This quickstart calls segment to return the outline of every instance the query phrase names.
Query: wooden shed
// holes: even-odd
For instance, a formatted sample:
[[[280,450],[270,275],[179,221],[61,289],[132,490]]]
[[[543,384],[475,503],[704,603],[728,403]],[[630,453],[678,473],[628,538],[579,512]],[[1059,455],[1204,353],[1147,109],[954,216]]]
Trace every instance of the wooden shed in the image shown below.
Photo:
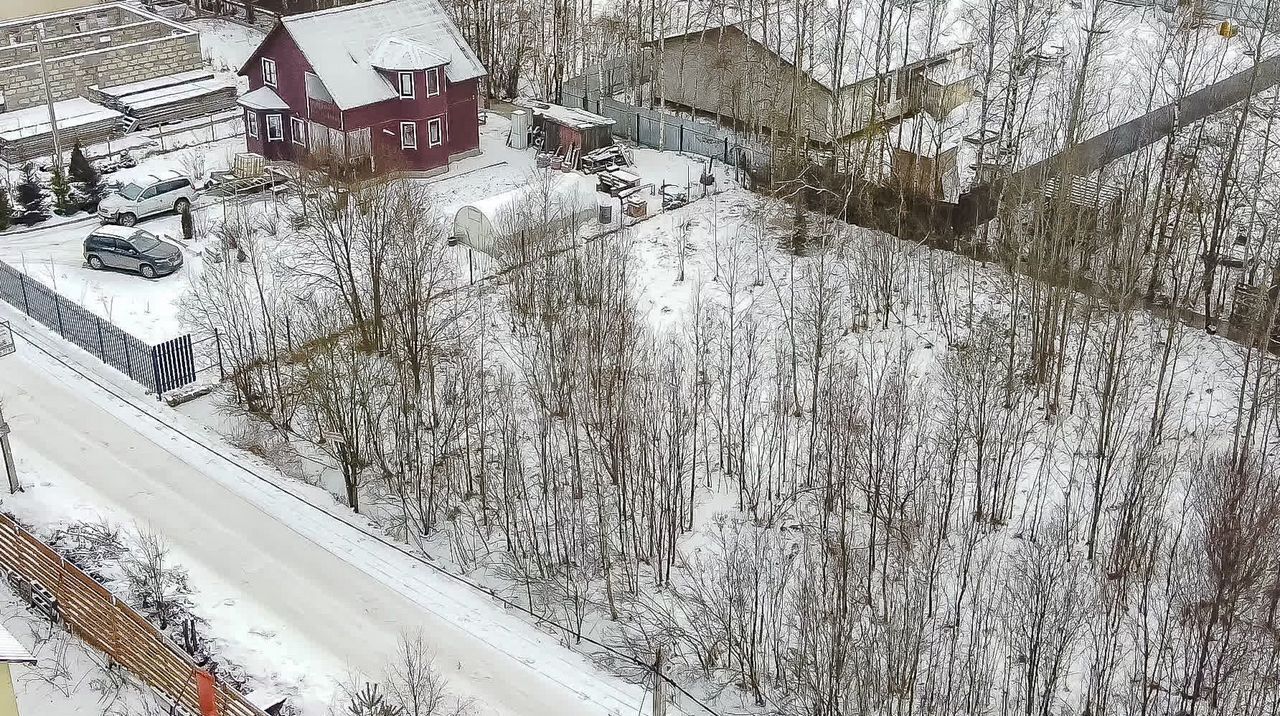
[[[579,155],[613,144],[612,130],[615,120],[583,110],[532,100],[522,99],[515,101],[516,105],[529,109],[533,117],[532,130],[535,138],[540,137],[542,151],[553,153],[567,152],[570,147],[577,147]]]

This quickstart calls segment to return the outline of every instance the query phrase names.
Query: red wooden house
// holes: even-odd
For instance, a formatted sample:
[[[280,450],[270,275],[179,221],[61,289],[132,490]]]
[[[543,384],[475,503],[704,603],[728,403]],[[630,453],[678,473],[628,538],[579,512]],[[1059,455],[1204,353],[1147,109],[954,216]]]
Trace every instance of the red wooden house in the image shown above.
[[[450,160],[479,152],[478,80],[486,71],[437,0],[372,0],[358,4],[282,18],[238,72],[249,78],[250,91],[238,100],[245,113],[247,149],[271,160],[312,160],[320,164],[354,166],[380,171],[390,170],[432,173],[446,171]]]

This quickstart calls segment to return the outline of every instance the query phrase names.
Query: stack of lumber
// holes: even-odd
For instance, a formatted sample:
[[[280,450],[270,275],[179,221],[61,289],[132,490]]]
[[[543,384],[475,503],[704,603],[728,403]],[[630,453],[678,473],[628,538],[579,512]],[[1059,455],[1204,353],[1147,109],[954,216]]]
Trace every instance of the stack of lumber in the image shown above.
[[[641,177],[633,172],[620,169],[603,171],[597,174],[599,191],[614,196],[618,196],[622,193],[639,185]]]
[[[104,105],[127,115],[132,121],[132,128],[144,128],[207,115],[233,108],[236,98],[235,80],[230,78],[218,78],[209,72],[195,70],[112,87],[93,86],[89,88],[90,97]]]
[[[46,105],[41,105],[21,110],[0,114],[0,159],[11,164],[19,164],[38,157],[51,156],[53,149],[52,127]],[[66,153],[77,140],[85,146],[104,142],[119,134],[123,117],[119,111],[99,105],[82,98],[74,98],[54,103],[61,146]]]
[[[581,167],[584,172],[591,173],[616,169],[629,166],[630,162],[621,145],[613,145],[606,147],[602,147],[581,156]]]

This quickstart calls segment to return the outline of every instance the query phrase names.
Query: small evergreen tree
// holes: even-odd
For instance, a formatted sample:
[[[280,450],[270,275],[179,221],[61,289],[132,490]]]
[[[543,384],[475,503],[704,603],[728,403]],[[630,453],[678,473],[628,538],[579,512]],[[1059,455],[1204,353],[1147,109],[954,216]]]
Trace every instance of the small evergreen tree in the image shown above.
[[[61,165],[55,165],[50,182],[50,192],[53,197],[55,213],[65,216],[75,213],[78,207],[73,195],[73,188],[64,170]]]
[[[181,215],[181,227],[184,240],[189,242],[193,240],[194,231],[193,220],[190,205],[184,205]]]
[[[7,229],[11,226],[14,210],[10,192],[10,186],[6,183],[0,183],[0,231]]]
[[[105,192],[105,188],[100,173],[84,154],[78,140],[72,150],[69,168],[69,175],[79,194],[82,208],[88,211],[95,211],[100,200]]]
[[[38,179],[33,163],[27,163],[22,169],[22,180],[18,185],[16,190],[18,201],[22,209],[22,223],[29,225],[43,221],[48,218],[49,214],[43,188]]]

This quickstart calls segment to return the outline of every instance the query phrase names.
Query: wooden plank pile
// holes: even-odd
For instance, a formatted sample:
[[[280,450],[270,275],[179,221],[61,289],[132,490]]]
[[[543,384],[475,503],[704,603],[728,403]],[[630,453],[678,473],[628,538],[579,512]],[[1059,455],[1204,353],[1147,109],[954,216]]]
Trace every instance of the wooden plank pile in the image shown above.
[[[641,177],[633,172],[621,169],[602,171],[597,174],[599,191],[614,196],[618,196],[622,193],[639,185]]]
[[[53,147],[52,130],[47,107],[42,105],[0,115],[0,160],[12,164],[19,164],[39,157],[51,155]],[[54,103],[62,149],[67,152],[76,140],[85,146],[104,142],[120,133],[123,116],[119,111],[101,106],[82,98],[75,98]]]
[[[585,174],[622,168],[631,165],[629,154],[622,145],[613,145],[600,148],[582,155],[581,160],[581,167]]]
[[[93,86],[88,89],[91,98],[128,116],[132,122],[132,128],[145,128],[211,114],[233,108],[236,98],[236,88],[233,80],[217,78],[210,72],[195,70],[112,87]]]

